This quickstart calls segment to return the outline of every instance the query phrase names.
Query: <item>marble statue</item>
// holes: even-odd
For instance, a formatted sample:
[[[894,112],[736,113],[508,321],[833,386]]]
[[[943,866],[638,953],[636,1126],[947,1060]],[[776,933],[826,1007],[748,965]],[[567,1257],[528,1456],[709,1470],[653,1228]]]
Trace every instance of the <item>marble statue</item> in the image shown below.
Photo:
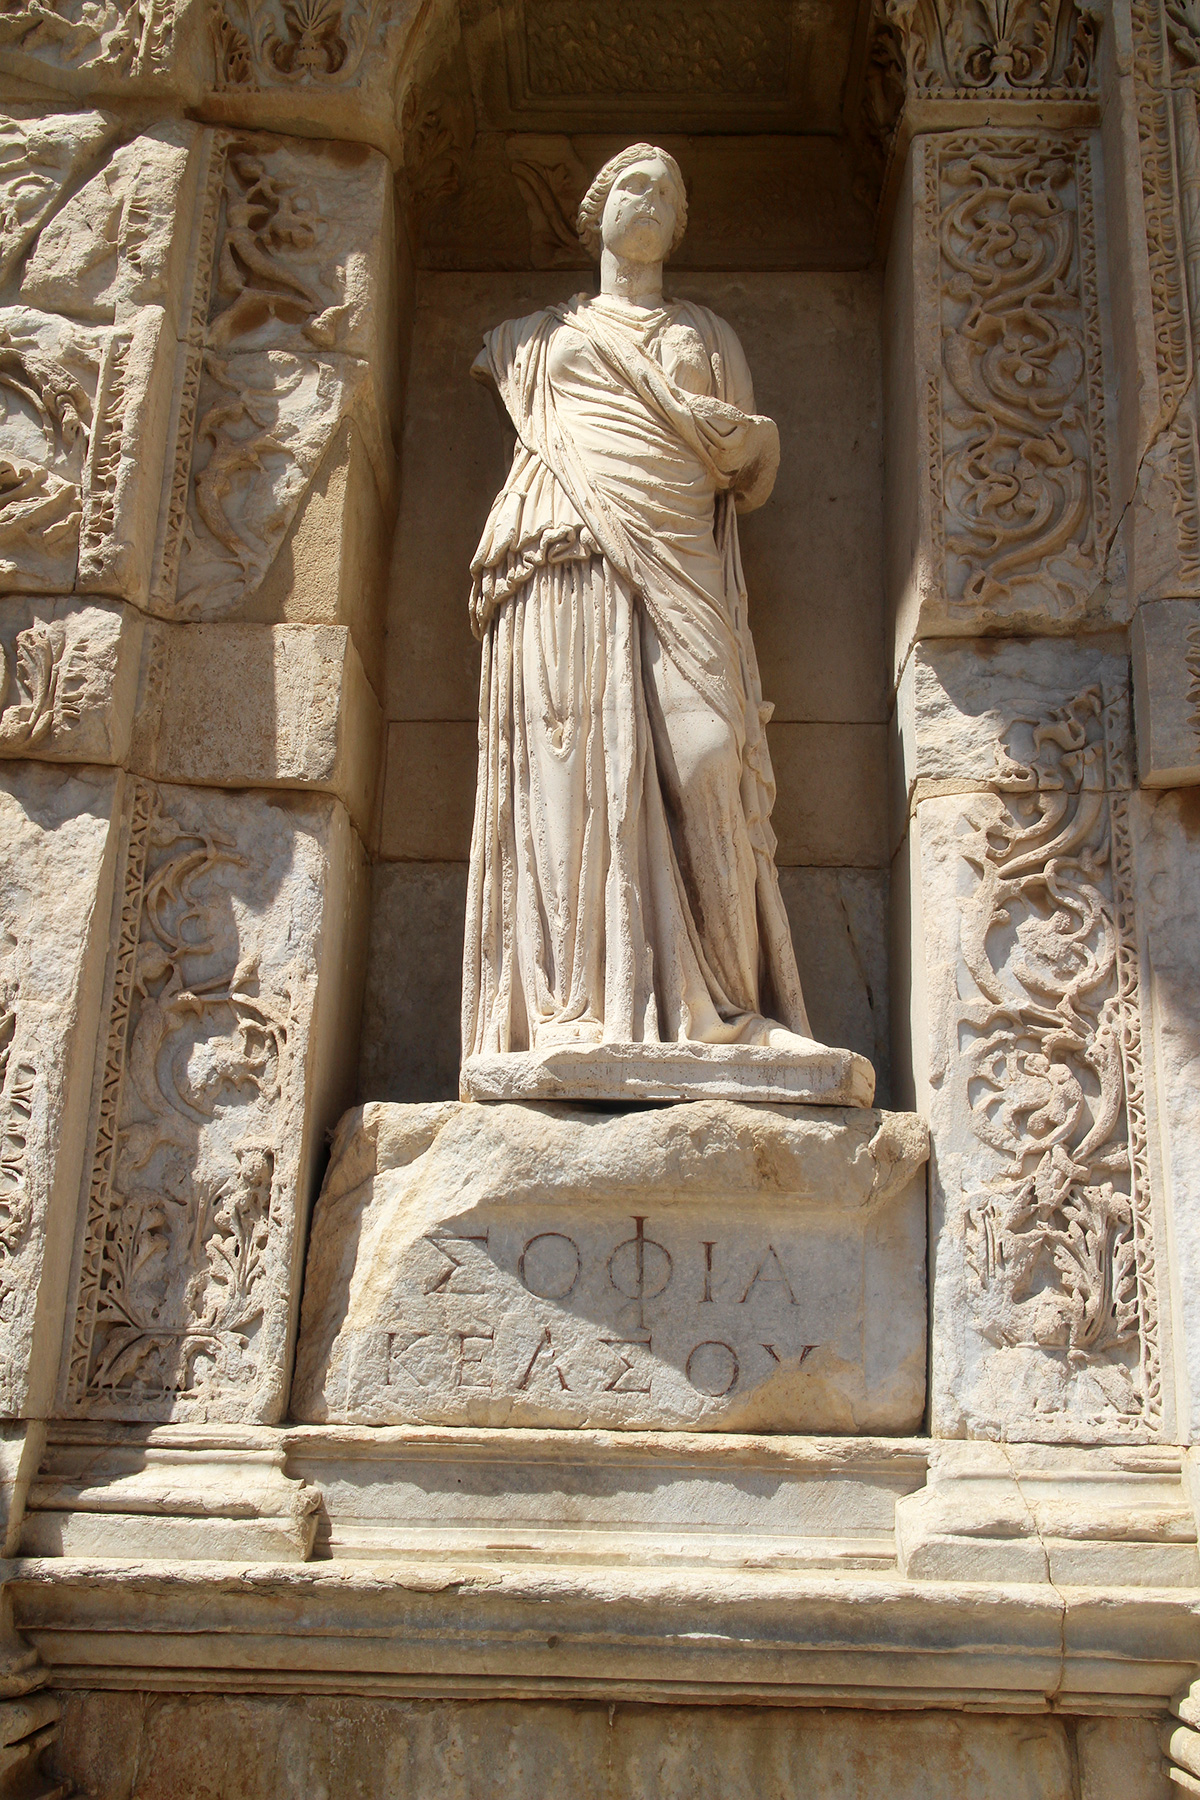
[[[702,305],[663,297],[662,263],[686,230],[686,189],[673,156],[639,143],[611,158],[587,190],[576,223],[585,246],[601,258],[600,291],[496,327],[471,371],[493,385],[517,432],[515,455],[472,562],[471,622],[483,645],[479,767],[466,928],[463,999],[464,1095],[625,1094],[653,1064],[665,1091],[709,1091],[715,1070],[738,1092],[750,1067],[765,1097],[870,1100],[869,1064],[813,1044],[775,862],[770,816],[775,792],[739,548],[737,516],[770,498],[780,457],[776,424],[756,412],[749,366],[733,329]]]

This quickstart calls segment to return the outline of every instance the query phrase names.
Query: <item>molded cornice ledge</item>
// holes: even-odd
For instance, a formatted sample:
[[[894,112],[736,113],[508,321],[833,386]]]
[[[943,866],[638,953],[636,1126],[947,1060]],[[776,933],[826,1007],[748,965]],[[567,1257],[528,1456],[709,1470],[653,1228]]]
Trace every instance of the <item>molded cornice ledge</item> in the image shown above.
[[[1191,1678],[1200,1655],[1200,1592],[1193,1590],[1056,1588],[1046,1583],[969,1584],[688,1569],[678,1572],[439,1563],[263,1565],[32,1559],[5,1566],[17,1622],[50,1668],[54,1686],[260,1693],[331,1693],[437,1697],[572,1697],[661,1701],[735,1701],[1104,1713],[1162,1711]]]

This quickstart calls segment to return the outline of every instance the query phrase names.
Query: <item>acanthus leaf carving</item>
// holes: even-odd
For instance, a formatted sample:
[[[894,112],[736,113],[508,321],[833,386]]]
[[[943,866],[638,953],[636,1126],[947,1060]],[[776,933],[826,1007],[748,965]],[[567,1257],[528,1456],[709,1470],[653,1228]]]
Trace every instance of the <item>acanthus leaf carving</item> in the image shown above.
[[[938,140],[929,195],[940,243],[943,380],[935,457],[946,587],[950,602],[1009,617],[1022,612],[1067,617],[1084,605],[1098,578],[1098,543],[1106,528],[1108,496],[1087,150],[1077,141],[998,135]]]
[[[13,657],[0,645],[3,666],[0,670],[0,753],[12,754],[39,746],[55,731],[70,725],[80,715],[82,678],[76,675],[77,664],[88,656],[87,638],[77,638],[70,644],[62,621],[38,621],[16,634]]]
[[[1066,1435],[1101,1416],[1119,1429],[1142,1433],[1162,1425],[1154,1253],[1150,1213],[1124,795],[1111,791],[1105,694],[1091,686],[1046,717],[1014,720],[998,748],[995,780],[969,811],[962,853],[976,880],[960,926],[960,956],[977,994],[959,1008],[960,1086],[983,1161],[968,1180],[965,1251],[973,1286],[975,1327],[1003,1355],[1040,1357],[1058,1366],[1058,1383],[1045,1377],[1040,1405],[1050,1435]],[[1005,1378],[993,1368],[989,1377],[993,1401]]]
[[[340,87],[358,80],[368,49],[377,48],[386,34],[388,7],[384,0],[254,0],[215,0],[211,14],[219,89],[253,91],[267,86]]]
[[[915,96],[942,98],[1011,97],[1082,97],[1094,93],[1098,7],[1082,0],[883,0],[886,16],[899,33],[904,52],[909,90]]]

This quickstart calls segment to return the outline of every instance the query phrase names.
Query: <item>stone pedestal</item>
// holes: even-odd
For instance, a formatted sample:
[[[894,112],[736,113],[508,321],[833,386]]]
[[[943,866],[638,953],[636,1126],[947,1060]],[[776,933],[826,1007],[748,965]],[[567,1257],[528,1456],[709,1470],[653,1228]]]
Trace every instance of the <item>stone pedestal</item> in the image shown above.
[[[292,1414],[308,1422],[894,1433],[917,1429],[924,1409],[926,1128],[915,1117],[856,1109],[761,1107],[708,1101],[614,1114],[568,1106],[368,1106],[344,1119],[314,1224]]]

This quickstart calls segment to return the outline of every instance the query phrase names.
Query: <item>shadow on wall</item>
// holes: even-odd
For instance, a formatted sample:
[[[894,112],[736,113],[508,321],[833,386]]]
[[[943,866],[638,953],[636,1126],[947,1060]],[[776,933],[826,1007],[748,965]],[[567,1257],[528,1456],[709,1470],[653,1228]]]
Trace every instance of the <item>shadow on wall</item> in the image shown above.
[[[459,1014],[467,867],[461,862],[379,864],[374,870],[371,942],[359,1074],[359,1099],[413,1102],[456,1098],[460,1052]],[[813,1031],[821,1041],[855,1050],[871,1059],[877,1072],[877,1105],[890,1104],[887,992],[887,873],[880,870],[798,867],[781,869],[780,877]]]

